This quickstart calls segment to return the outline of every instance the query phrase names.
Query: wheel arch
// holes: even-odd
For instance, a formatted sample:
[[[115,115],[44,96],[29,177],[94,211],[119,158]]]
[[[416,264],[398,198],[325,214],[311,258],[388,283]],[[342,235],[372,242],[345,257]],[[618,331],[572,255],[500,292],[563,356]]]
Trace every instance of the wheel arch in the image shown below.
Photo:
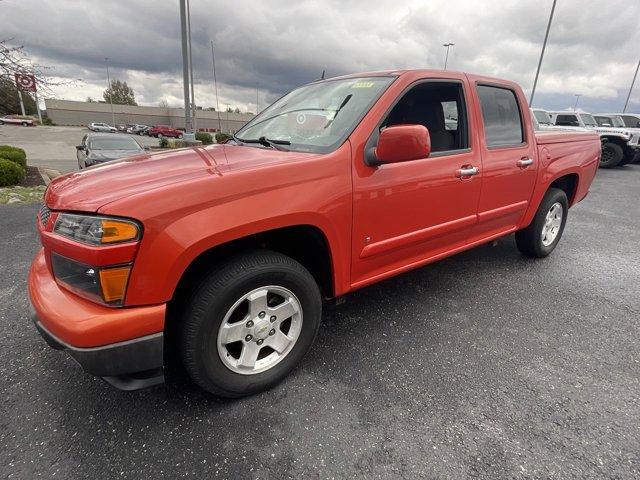
[[[319,227],[309,224],[300,224],[281,227],[263,231],[224,242],[203,250],[196,256],[192,260],[182,273],[175,288],[172,300],[178,302],[184,297],[190,286],[208,272],[216,262],[243,251],[264,249],[279,252],[292,258],[304,266],[311,274],[318,284],[323,295],[329,298],[335,296],[336,286],[335,269],[333,263],[333,258],[329,241],[326,235]]]

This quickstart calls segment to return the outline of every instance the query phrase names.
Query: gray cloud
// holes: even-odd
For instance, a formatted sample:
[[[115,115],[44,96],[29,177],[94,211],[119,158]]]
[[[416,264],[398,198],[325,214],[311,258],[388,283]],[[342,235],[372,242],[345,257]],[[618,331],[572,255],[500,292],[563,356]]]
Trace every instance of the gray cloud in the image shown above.
[[[538,1],[516,0],[493,2],[466,0],[402,1],[268,1],[250,0],[234,2],[191,0],[193,53],[197,103],[207,106],[215,104],[212,85],[210,41],[214,40],[221,103],[255,111],[256,89],[260,90],[260,103],[264,106],[289,89],[317,78],[325,68],[330,76],[351,72],[392,68],[441,68],[444,60],[443,41],[455,42],[449,61],[450,68],[513,79],[527,90],[531,87],[552,0]],[[105,84],[104,57],[109,57],[114,76],[125,80],[133,87],[140,103],[154,104],[163,99],[178,106],[182,99],[181,60],[178,1],[160,2],[150,0],[97,2],[66,0],[47,2],[31,0],[4,0],[0,7],[5,19],[2,36],[14,38],[42,63],[55,66],[56,76],[84,79],[78,86],[59,88],[57,95],[68,98],[100,97]],[[573,93],[582,93],[581,104],[586,109],[620,109],[638,59],[640,2],[628,0],[561,0],[558,5],[538,89],[536,105],[561,109],[573,104]],[[633,107],[640,111],[640,88],[636,88]]]

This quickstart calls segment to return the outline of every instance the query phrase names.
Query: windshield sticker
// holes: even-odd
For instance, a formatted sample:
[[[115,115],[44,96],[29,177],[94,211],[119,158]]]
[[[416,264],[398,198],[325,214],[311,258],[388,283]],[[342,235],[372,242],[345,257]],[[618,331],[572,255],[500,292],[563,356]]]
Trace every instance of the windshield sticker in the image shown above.
[[[371,81],[359,81],[355,83],[354,83],[351,88],[370,88],[374,86],[375,84],[375,82]]]

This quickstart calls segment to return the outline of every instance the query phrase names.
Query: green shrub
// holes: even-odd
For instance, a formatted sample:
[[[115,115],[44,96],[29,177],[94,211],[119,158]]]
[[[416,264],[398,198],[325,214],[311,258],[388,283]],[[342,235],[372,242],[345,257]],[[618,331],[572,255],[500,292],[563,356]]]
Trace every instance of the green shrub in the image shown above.
[[[201,141],[203,145],[208,145],[213,143],[213,138],[211,134],[206,132],[197,132],[195,135],[195,139]]]
[[[24,150],[12,147],[9,147],[12,149],[4,149],[0,148],[0,156],[4,159],[12,161],[19,165],[24,169],[26,169],[27,162],[26,157]]]
[[[56,124],[51,120],[51,118],[46,115],[45,114],[42,118],[42,125],[51,126],[52,126]]]
[[[215,134],[216,143],[224,143],[231,138],[231,135],[225,133],[219,132]]]
[[[8,145],[0,145],[0,151],[4,152],[5,151],[11,151],[20,152],[26,159],[26,153],[23,149],[16,147]]]
[[[168,148],[169,144],[169,140],[165,137],[161,137],[159,141],[159,146],[162,148]]]
[[[0,187],[3,187],[15,185],[23,181],[26,175],[26,173],[24,169],[13,161],[1,158],[0,159]]]

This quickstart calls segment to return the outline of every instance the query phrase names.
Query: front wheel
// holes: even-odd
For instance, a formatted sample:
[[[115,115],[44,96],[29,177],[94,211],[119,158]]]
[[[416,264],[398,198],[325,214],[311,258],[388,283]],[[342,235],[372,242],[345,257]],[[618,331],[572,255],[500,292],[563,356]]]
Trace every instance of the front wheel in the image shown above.
[[[321,298],[319,288],[310,273],[298,262],[281,254],[268,251],[257,251],[243,254],[229,260],[214,271],[196,288],[187,302],[182,316],[180,350],[184,365],[191,378],[206,391],[225,397],[239,397],[263,391],[277,384],[297,365],[314,342],[321,320]]]
[[[624,155],[624,152],[621,146],[615,143],[607,142],[602,147],[601,158],[599,167],[604,168],[612,168],[619,165],[623,159]]]
[[[178,139],[182,139],[183,138],[183,134],[179,134],[177,137]]]
[[[550,188],[545,195],[530,225],[526,228],[516,232],[515,237],[517,246],[521,253],[529,257],[542,258],[550,254],[555,248],[559,242],[565,226],[568,212],[568,202],[567,197],[564,191],[556,188]]]

